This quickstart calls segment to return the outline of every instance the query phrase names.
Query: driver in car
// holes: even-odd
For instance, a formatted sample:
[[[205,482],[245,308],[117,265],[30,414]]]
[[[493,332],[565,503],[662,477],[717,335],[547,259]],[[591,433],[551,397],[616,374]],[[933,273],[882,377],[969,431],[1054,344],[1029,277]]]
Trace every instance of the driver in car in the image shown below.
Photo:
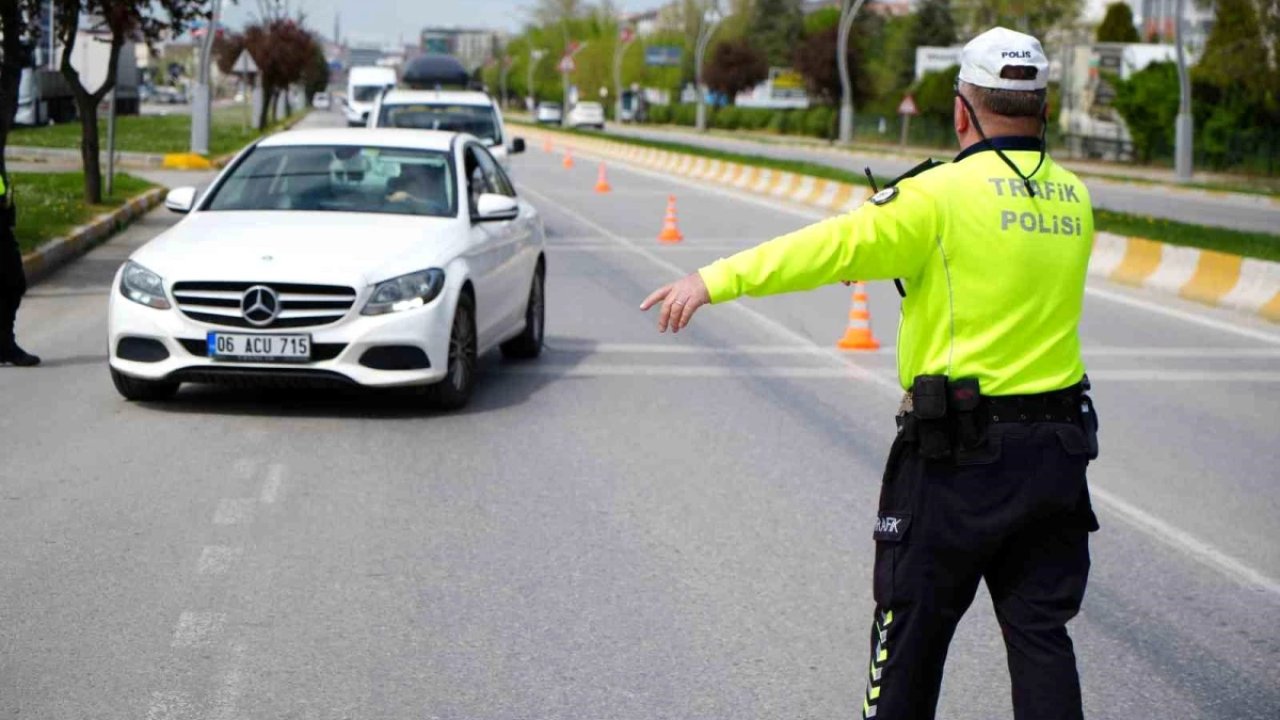
[[[389,194],[386,198],[388,202],[397,203],[413,202],[426,204],[435,209],[442,209],[443,201],[446,195],[444,186],[445,178],[444,168],[415,163],[401,165],[400,174],[388,183]]]

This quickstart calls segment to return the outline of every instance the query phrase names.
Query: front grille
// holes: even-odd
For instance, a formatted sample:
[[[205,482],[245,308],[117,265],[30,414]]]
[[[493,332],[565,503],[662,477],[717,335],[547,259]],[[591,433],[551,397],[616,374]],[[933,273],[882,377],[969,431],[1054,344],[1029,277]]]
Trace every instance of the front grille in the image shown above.
[[[178,307],[184,315],[194,320],[213,325],[264,330],[322,326],[338,322],[352,309],[358,292],[352,287],[295,283],[188,281],[174,283],[173,295]],[[252,325],[244,317],[241,310],[241,301],[246,291],[255,286],[269,287],[279,296],[280,310],[275,320],[267,326]]]
[[[331,360],[337,357],[348,346],[344,343],[313,343],[311,345],[311,362],[318,362]],[[208,345],[206,339],[190,339],[184,338],[177,341],[192,355],[203,357],[208,357]]]
[[[166,381],[221,385],[240,388],[259,388],[334,389],[355,387],[354,381],[336,372],[314,370],[270,368],[213,367],[185,368],[174,372],[166,377]]]

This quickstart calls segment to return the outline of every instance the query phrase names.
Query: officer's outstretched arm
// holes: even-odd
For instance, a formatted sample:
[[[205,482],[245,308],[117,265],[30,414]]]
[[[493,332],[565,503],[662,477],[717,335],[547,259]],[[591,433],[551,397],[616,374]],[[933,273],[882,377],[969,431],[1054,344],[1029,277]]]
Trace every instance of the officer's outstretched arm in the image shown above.
[[[725,302],[744,295],[759,296],[806,290],[843,280],[873,280],[916,276],[934,250],[939,233],[936,205],[932,197],[914,182],[906,181],[892,193],[879,195],[880,203],[868,202],[852,212],[817,223],[713,263],[699,271],[712,303]]]

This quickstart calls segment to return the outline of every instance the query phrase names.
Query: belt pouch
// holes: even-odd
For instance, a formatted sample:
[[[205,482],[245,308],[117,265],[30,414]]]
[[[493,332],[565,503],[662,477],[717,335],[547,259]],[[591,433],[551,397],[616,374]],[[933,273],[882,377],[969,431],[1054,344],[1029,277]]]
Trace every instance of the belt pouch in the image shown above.
[[[913,400],[913,413],[920,422],[919,429],[919,446],[921,456],[927,459],[941,459],[951,456],[951,435],[947,420],[947,377],[943,375],[921,375],[914,379],[912,392]]]

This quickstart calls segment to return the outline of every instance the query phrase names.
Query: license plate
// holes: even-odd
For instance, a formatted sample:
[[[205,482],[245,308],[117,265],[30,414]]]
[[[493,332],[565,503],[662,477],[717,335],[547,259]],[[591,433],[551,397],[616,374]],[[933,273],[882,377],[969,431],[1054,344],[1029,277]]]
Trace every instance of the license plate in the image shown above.
[[[223,360],[269,362],[308,362],[311,357],[311,337],[305,334],[289,335],[274,335],[210,332],[207,336],[208,357]]]

